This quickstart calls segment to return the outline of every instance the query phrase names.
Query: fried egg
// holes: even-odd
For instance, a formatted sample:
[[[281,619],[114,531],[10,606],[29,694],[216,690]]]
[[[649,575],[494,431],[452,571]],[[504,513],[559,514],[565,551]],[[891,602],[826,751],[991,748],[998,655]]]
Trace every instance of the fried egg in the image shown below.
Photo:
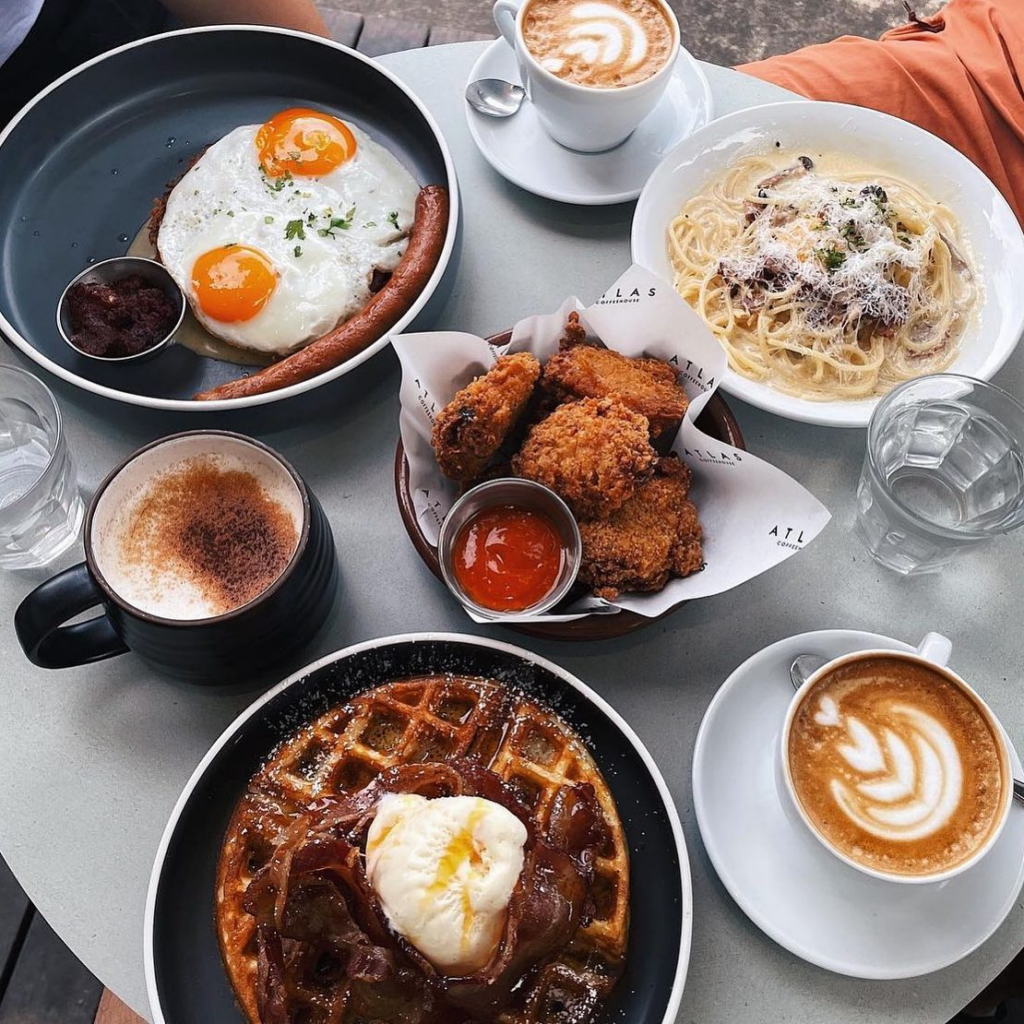
[[[367,304],[375,271],[392,271],[401,259],[413,221],[418,185],[393,154],[357,127],[318,111],[296,108],[279,112],[263,125],[241,126],[211,145],[169,193],[157,240],[158,256],[184,292],[197,318],[210,333],[238,347],[274,354],[288,354],[330,331]]]

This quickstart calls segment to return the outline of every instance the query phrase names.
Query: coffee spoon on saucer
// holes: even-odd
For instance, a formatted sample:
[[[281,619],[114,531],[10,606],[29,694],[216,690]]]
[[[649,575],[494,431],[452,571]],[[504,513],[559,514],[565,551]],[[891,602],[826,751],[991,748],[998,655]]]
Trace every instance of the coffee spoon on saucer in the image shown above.
[[[799,690],[807,679],[827,663],[827,659],[815,655],[803,654],[795,658],[790,667],[790,678],[795,690]],[[1014,799],[1024,806],[1024,781],[1013,779],[1013,791]]]
[[[477,111],[490,117],[501,118],[509,117],[518,112],[525,97],[525,91],[522,86],[497,78],[483,78],[469,83],[466,88],[465,97],[468,103]]]

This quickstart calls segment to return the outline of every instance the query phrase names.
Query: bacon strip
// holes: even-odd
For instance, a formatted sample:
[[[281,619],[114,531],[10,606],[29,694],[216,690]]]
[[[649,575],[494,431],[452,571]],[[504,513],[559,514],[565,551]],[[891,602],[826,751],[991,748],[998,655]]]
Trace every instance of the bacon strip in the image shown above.
[[[361,791],[339,799],[327,798],[294,823],[266,867],[255,877],[246,894],[245,909],[257,919],[259,950],[258,1006],[263,1024],[289,1024],[298,1009],[312,1005],[339,1011],[339,998],[354,1007],[419,1007],[421,1022],[451,1020],[460,1012],[478,1020],[493,1020],[513,1003],[513,988],[560,951],[589,917],[593,857],[605,837],[603,818],[592,787],[584,783],[564,788],[556,798],[546,832],[542,835],[511,789],[494,774],[471,761],[406,765],[387,770]],[[385,913],[366,876],[360,848],[380,798],[387,792],[411,792],[426,796],[473,795],[498,802],[515,814],[527,828],[524,868],[512,894],[504,933],[490,964],[462,979],[443,976],[409,943],[389,930]],[[515,998],[529,998],[529,983]]]
[[[449,196],[446,188],[439,185],[428,185],[421,189],[416,200],[414,223],[406,251],[387,283],[349,320],[297,352],[257,372],[195,395],[195,400],[202,401],[240,398],[275,391],[315,377],[343,363],[386,334],[409,310],[426,285],[438,263],[446,238],[449,213]]]

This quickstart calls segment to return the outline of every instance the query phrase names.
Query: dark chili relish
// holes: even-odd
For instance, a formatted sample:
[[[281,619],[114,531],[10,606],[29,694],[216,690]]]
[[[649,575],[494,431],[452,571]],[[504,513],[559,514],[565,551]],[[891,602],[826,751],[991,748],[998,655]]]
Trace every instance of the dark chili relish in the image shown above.
[[[75,347],[90,355],[111,358],[138,355],[162,341],[174,327],[179,308],[164,291],[135,273],[106,284],[97,282],[79,282],[69,290],[67,299],[71,331],[70,340]]]

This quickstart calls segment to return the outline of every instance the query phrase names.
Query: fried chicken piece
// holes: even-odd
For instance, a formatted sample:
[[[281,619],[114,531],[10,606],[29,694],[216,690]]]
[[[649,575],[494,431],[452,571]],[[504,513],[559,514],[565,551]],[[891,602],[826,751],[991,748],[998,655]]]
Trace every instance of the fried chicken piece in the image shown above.
[[[558,352],[547,361],[542,378],[542,387],[559,401],[616,396],[629,408],[647,417],[653,439],[678,427],[688,405],[688,399],[683,389],[677,382],[675,370],[666,362],[652,358],[630,358],[608,349],[590,346],[579,340],[582,329],[578,322],[578,314],[572,313]]]
[[[512,468],[516,475],[546,485],[561,496],[578,518],[600,518],[611,514],[633,495],[637,487],[652,475],[656,454],[650,444],[647,420],[614,398],[581,400],[560,406],[546,418],[531,428],[519,453],[513,457]]]
[[[695,505],[687,499],[690,483],[690,471],[685,464],[671,456],[659,460],[656,475],[637,490],[634,496],[608,518],[578,522],[584,550],[578,578],[591,587],[596,596],[613,601],[623,591],[660,591],[672,576],[682,577],[699,570],[702,565],[702,530]]]
[[[579,321],[579,313],[574,311],[568,315],[562,338],[559,341],[559,351],[565,351],[577,346],[590,344],[587,339],[586,330]]]
[[[496,454],[526,407],[540,374],[540,365],[534,356],[526,352],[500,356],[494,366],[458,392],[437,416],[432,433],[432,443],[439,466],[444,475],[452,480],[465,482],[479,477]]]

